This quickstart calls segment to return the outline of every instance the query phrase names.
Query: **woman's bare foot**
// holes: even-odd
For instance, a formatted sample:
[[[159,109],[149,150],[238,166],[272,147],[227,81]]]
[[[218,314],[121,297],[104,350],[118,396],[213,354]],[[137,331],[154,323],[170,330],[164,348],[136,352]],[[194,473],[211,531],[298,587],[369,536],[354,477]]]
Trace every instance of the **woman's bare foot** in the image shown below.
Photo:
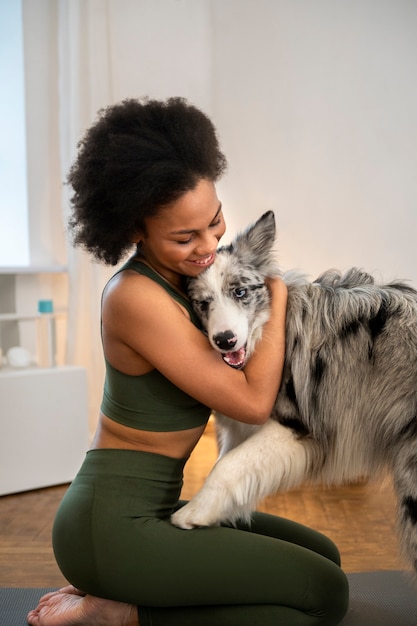
[[[57,591],[49,593],[41,598],[37,607],[28,614],[27,619],[29,626],[139,626],[136,606],[86,595],[72,586],[68,586]]]

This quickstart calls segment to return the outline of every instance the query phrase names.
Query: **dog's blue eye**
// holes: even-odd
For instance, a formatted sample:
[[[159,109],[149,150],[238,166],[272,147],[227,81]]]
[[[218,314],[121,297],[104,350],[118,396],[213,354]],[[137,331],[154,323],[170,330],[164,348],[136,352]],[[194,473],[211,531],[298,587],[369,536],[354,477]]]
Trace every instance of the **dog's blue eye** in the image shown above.
[[[247,293],[247,289],[246,288],[238,287],[233,290],[233,292],[234,296],[239,299],[244,297]]]

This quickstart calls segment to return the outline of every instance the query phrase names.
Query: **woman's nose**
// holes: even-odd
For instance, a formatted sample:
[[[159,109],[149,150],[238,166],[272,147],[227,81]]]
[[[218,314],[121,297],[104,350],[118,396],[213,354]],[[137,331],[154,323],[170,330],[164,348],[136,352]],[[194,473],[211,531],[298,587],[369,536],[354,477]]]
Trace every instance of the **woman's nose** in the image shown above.
[[[208,234],[201,237],[197,243],[197,245],[195,249],[196,253],[202,256],[206,255],[211,254],[217,249],[219,239],[213,234]]]

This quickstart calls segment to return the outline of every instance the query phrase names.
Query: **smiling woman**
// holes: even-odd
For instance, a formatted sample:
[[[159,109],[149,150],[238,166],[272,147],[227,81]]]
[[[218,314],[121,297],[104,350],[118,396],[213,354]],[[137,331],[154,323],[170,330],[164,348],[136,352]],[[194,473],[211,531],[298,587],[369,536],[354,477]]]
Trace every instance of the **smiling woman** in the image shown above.
[[[185,281],[202,273],[213,263],[225,225],[215,185],[227,166],[211,122],[206,115],[180,97],[160,100],[126,100],[105,109],[85,135],[68,179],[73,188],[71,224],[77,244],[84,246],[97,259],[114,265],[133,244],[139,244],[133,254],[108,282],[102,295],[102,339],[106,372],[99,423],[92,446],[58,510],[53,529],[54,552],[62,572],[73,585],[42,600],[27,618],[31,626],[74,626],[81,623],[118,626],[190,626],[207,624],[221,626],[284,623],[289,626],[333,626],[346,611],[347,586],[336,547],[329,539],[296,523],[256,513],[251,527],[245,524],[185,531],[172,525],[170,516],[184,504],[179,501],[185,464],[203,433],[212,408],[240,422],[259,425],[268,419],[280,382],[284,359],[287,289],[279,278],[269,280],[270,316],[256,350],[241,371],[227,366],[208,342],[184,289]]]

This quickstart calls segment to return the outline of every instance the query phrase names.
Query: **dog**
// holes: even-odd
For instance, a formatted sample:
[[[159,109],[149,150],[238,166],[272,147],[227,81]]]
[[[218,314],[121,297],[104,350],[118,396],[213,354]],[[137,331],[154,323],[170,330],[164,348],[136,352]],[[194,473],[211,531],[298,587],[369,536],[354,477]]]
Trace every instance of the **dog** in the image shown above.
[[[258,502],[268,495],[297,487],[306,482],[336,485],[372,476],[386,468],[391,473],[398,502],[398,520],[400,543],[403,553],[417,572],[417,291],[402,281],[379,286],[367,272],[353,268],[344,273],[330,270],[311,283],[302,273],[292,271],[282,275],[288,289],[285,360],[280,388],[270,419],[261,426],[247,425],[216,414],[219,437],[219,458],[202,488],[191,501],[172,516],[173,524],[184,529],[235,522],[240,518],[249,520]],[[214,349],[221,352],[225,361],[232,367],[243,367],[261,336],[263,327],[269,316],[269,292],[264,278],[280,274],[273,247],[275,239],[275,217],[270,210],[229,245],[219,248],[214,264],[198,276],[189,280],[188,294]]]

